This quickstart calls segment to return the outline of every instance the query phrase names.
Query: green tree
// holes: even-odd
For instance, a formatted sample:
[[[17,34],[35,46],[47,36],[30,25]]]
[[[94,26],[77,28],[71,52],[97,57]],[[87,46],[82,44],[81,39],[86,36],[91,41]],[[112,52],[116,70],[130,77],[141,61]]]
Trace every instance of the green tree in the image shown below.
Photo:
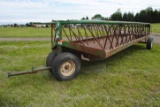
[[[99,14],[97,14],[93,16],[92,19],[103,19],[103,16]]]
[[[88,16],[87,15],[86,20],[89,20]]]
[[[154,16],[155,16],[153,11],[152,7],[148,7],[145,11],[146,11],[146,22],[154,23],[153,22],[155,21]]]
[[[160,17],[158,17],[158,23],[160,23]],[[158,16],[160,16],[160,11],[159,9]]]
[[[154,20],[153,23],[157,23],[160,22],[159,19],[160,21],[160,16],[158,10],[156,10],[152,13],[154,14],[154,18],[153,16]]]
[[[130,12],[128,12],[128,21],[134,21],[134,14]]]
[[[160,21],[159,16],[160,16],[158,10],[153,10],[152,7],[149,7],[145,9],[140,11],[140,12],[136,14],[134,20],[137,21],[143,22],[154,23],[160,22],[159,19]]]
[[[128,15],[129,14],[125,13],[123,15],[123,19],[122,17],[123,21],[128,21]]]
[[[136,13],[135,18],[134,16],[134,21],[139,22],[140,21],[139,18],[139,13]]]
[[[119,8],[116,12],[111,15],[110,19],[113,20],[118,21],[122,21],[122,14],[120,9]]]
[[[80,20],[85,20],[85,17],[84,17]]]
[[[13,25],[14,27],[18,27],[18,24],[14,23]]]
[[[145,10],[141,10],[139,14],[139,21],[142,22],[147,22],[147,18],[146,20],[147,15]]]

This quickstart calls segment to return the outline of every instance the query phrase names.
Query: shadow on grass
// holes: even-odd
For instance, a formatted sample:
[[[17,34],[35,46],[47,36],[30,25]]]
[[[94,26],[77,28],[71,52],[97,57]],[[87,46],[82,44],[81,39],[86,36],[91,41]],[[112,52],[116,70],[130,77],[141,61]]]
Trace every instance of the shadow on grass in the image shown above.
[[[118,63],[120,63],[117,61],[121,60],[126,57],[138,52],[142,52],[142,51],[146,50],[144,45],[134,45],[130,47],[117,53],[110,57],[101,61],[92,62],[82,61],[82,65],[81,74],[82,76],[85,71],[85,73],[88,72],[96,72],[94,73],[99,72],[97,73],[101,72],[105,71],[103,70],[102,71],[100,70],[99,69],[103,69],[101,68],[98,67],[103,67],[104,70],[105,69],[106,72],[108,66],[109,67],[113,67]],[[92,71],[90,71],[90,68],[92,68]],[[103,66],[100,66],[101,65]]]
[[[86,74],[88,75],[94,73],[94,74],[106,72],[106,71],[108,67],[112,68],[113,67],[120,62],[117,61],[119,61],[126,57],[127,56],[129,56],[135,53],[144,51],[145,50],[146,50],[144,45],[134,45],[130,47],[110,57],[101,61],[91,62],[82,61],[81,70],[80,74],[78,76],[82,75],[86,75]],[[47,71],[43,72],[43,78],[45,78],[45,80],[50,81],[57,81],[50,71]],[[37,78],[39,77],[36,76],[36,78]],[[35,79],[37,80],[37,81],[39,80]]]
[[[108,67],[112,68],[113,67],[120,62],[117,62],[124,59],[122,58],[124,58],[135,53],[144,51],[146,50],[144,45],[141,45],[137,44],[139,45],[134,45],[114,55],[108,58],[101,61],[92,62],[82,61],[81,64],[81,71],[79,75],[77,76],[88,75],[93,74],[94,72],[94,74],[106,72],[106,71]],[[50,81],[57,81],[54,76],[50,73],[50,70],[47,74],[46,79]]]

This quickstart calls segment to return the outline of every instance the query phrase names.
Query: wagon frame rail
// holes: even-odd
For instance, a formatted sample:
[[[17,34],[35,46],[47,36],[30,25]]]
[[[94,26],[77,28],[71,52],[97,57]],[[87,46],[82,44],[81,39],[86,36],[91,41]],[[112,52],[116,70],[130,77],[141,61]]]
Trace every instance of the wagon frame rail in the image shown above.
[[[54,31],[55,35],[54,33],[54,40],[52,40],[52,44],[55,44],[54,41],[60,44],[62,43],[58,42],[61,40],[66,41],[70,43],[75,43],[73,44],[78,45],[90,48],[95,48],[97,49],[106,51],[107,50],[111,50],[121,46],[130,42],[138,40],[143,37],[147,37],[150,33],[150,24],[148,23],[134,22],[130,22],[120,21],[122,22],[116,21],[95,21],[89,20],[91,21],[58,21],[56,24],[56,31]],[[66,36],[67,40],[62,39]],[[52,26],[55,25],[55,21],[52,25]],[[51,27],[52,31],[53,31],[53,27]],[[53,37],[53,36],[51,37],[52,39]]]

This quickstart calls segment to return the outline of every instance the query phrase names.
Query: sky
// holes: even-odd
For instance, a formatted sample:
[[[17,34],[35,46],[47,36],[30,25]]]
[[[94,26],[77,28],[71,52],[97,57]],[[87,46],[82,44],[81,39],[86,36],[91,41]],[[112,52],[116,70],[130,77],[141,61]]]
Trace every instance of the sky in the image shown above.
[[[100,14],[105,17],[108,17],[118,9],[120,9],[122,13],[127,12],[133,12],[134,14],[139,11],[148,7],[153,7],[151,8],[160,10],[160,0],[0,0],[0,24],[18,23],[37,22],[49,22],[53,19],[54,20],[61,20],[74,19],[78,20],[82,18],[87,16],[90,18],[94,16],[96,14]]]

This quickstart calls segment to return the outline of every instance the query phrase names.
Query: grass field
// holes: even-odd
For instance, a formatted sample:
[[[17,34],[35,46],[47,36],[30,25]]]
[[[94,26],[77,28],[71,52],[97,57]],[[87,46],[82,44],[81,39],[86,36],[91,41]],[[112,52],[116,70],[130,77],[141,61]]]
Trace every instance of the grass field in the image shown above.
[[[31,27],[17,28],[10,27],[4,28],[5,27],[0,27],[0,37],[4,38],[4,37],[8,38],[9,37],[17,37],[24,38],[28,37],[26,38],[39,37],[37,38],[42,37],[50,37],[51,34],[49,33],[51,32],[50,29],[51,28],[35,28]],[[160,24],[151,24],[151,29],[152,33],[160,33]],[[68,30],[67,33],[69,34]],[[92,34],[89,34],[89,31],[88,34],[90,35]],[[85,33],[83,32],[82,32],[83,34]]]
[[[5,38],[3,37],[7,38],[11,37],[26,38],[34,38],[49,37],[50,39],[51,33],[51,28],[41,28],[25,27],[21,28],[17,27],[18,28],[11,27],[3,28],[5,27],[0,27],[0,37]],[[67,33],[68,37],[70,33],[68,29],[65,29],[66,33],[66,34],[64,33],[62,33],[63,37],[64,35],[65,37]],[[72,30],[78,34],[78,30],[73,28]],[[84,34],[84,30],[81,30],[82,34]],[[88,30],[87,34],[88,32],[89,36],[91,35],[91,33],[90,35]],[[53,34],[55,33],[53,30]]]
[[[13,71],[24,71],[29,69],[33,65],[36,67],[40,67],[45,66],[45,60],[47,55],[50,51],[50,43],[46,42],[0,42],[0,103],[0,107],[76,107],[74,106],[81,107],[160,107],[160,68],[159,64],[160,60],[160,45],[154,44],[154,47],[152,51],[146,50],[144,44],[138,44],[127,49],[103,61],[92,63],[82,62],[82,68],[80,73],[76,79],[64,82],[59,82],[48,72],[39,72],[38,74],[18,76],[17,77],[7,78],[7,73]]]
[[[0,27],[0,37],[7,37],[5,38],[10,37],[18,37],[22,38],[29,37],[27,38],[38,37],[50,37],[51,34],[49,33],[51,32],[50,28],[39,28],[27,27],[19,28],[21,27],[16,28],[12,27],[3,28],[5,27]]]
[[[151,24],[151,28],[153,33],[160,33],[160,23],[155,23],[157,24]]]

